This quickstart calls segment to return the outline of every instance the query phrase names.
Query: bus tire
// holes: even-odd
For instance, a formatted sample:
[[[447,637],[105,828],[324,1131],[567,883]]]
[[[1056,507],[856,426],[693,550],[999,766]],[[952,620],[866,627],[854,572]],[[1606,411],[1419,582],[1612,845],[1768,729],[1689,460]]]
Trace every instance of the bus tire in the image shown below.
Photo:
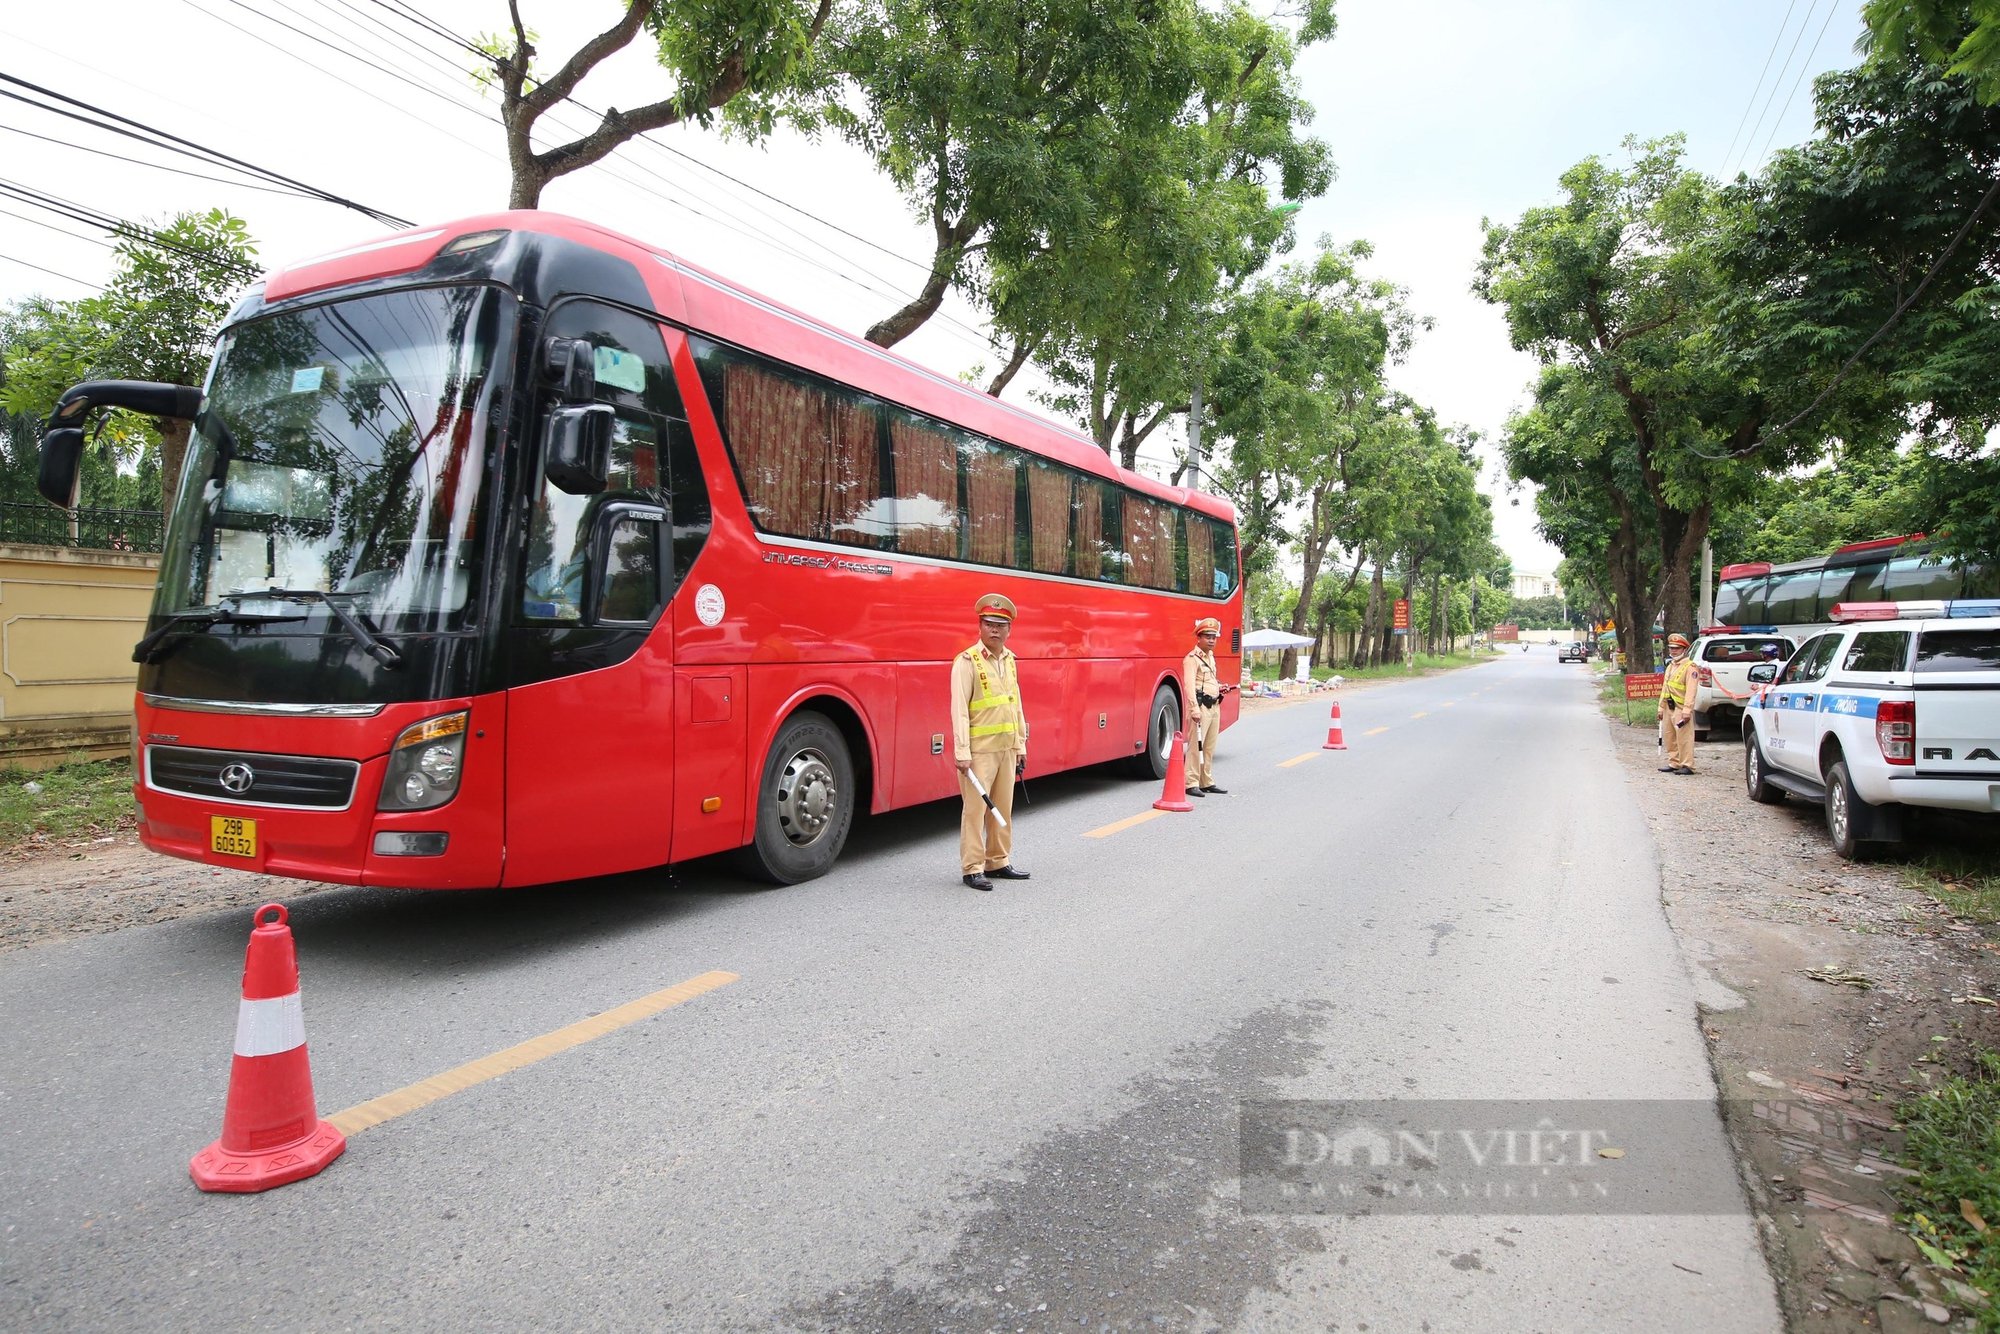
[[[1173,736],[1180,728],[1182,717],[1181,701],[1173,686],[1164,682],[1157,687],[1147,715],[1148,723],[1141,744],[1141,749],[1125,762],[1127,772],[1134,777],[1148,781],[1160,781],[1164,779]]]
[[[742,851],[743,868],[753,876],[783,886],[819,877],[832,867],[843,846],[852,822],[856,785],[852,761],[843,734],[826,716],[810,711],[796,714],[782,726],[767,755],[758,789],[753,842]]]

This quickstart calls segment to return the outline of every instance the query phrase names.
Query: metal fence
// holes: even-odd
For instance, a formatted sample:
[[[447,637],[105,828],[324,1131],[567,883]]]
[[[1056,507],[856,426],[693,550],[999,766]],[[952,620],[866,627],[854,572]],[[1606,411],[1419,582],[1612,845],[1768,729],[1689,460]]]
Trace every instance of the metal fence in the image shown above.
[[[28,544],[118,551],[159,552],[162,546],[163,517],[160,511],[80,508],[69,512],[44,503],[0,503],[0,543]]]

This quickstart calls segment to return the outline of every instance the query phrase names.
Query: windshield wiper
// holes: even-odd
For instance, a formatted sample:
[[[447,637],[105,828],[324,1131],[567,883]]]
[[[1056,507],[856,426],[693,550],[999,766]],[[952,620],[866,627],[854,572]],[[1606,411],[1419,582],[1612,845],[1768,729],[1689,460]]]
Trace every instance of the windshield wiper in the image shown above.
[[[220,623],[248,623],[257,624],[303,620],[303,615],[245,615],[220,607],[175,613],[135,644],[131,660],[138,663],[149,663],[166,654],[161,645],[172,635],[191,635],[198,629],[204,630]]]
[[[224,595],[231,600],[246,600],[264,598],[273,600],[323,604],[359,644],[387,668],[401,664],[401,654],[347,607],[359,594],[332,593],[311,589],[290,589],[270,588],[264,590],[246,591]]]

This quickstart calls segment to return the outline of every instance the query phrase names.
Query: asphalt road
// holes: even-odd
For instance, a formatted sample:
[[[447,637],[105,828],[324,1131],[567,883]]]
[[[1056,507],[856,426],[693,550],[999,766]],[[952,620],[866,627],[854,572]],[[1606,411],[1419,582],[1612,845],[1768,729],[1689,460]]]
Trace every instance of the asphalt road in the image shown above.
[[[1579,669],[1543,650],[1344,698],[1346,752],[1323,751],[1328,711],[1321,701],[1251,715],[1224,735],[1217,773],[1231,793],[1106,833],[1149,807],[1157,789],[1095,774],[1032,781],[1015,849],[1034,879],[976,894],[957,883],[954,806],[863,821],[835,874],[794,889],[751,889],[711,864],[536,890],[454,895],[340,890],[301,900],[293,914],[320,1111],[345,1109],[718,969],[737,979],[612,1032],[353,1134],[346,1155],[316,1178],[257,1196],[203,1196],[187,1180],[187,1158],[218,1135],[248,922],[238,913],[185,920],[0,956],[0,1328],[27,1329],[1639,1329],[1778,1330],[1778,1308],[1722,1135],[1688,973],[1661,913],[1653,853]],[[1610,1099],[1673,1110],[1679,1130],[1589,1160],[1622,1191],[1560,1214],[1516,1194],[1410,1214],[1379,1198],[1244,1207],[1238,1138],[1246,1102],[1336,1101],[1403,1128],[1590,1124]]]

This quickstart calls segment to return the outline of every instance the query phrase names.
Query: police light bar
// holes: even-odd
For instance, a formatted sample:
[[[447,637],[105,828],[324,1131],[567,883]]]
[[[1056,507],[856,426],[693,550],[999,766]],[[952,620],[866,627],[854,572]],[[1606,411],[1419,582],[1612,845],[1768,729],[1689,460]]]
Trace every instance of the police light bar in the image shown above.
[[[1705,636],[1720,634],[1730,634],[1741,633],[1741,627],[1730,625],[1714,625],[1703,627],[1698,631],[1698,635]]]
[[[2000,616],[2000,600],[1990,599],[1961,599],[1949,601],[1945,615],[1952,618],[1969,617]]]
[[[1885,601],[1838,603],[1831,610],[1831,620],[1842,623],[1943,617],[1948,604],[1940,600],[1922,601]]]

